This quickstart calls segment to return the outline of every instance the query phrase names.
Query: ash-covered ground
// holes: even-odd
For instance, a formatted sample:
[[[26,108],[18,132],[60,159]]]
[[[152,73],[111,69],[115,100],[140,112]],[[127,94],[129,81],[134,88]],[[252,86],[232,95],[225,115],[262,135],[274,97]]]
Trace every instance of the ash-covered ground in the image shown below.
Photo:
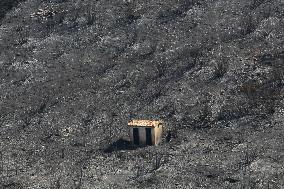
[[[284,189],[284,61],[284,0],[98,0],[1,0],[0,6],[0,188],[60,189],[147,188],[183,188],[234,189],[263,188]],[[162,144],[156,147],[133,148],[129,147],[127,121],[134,118],[139,119],[162,119],[167,123]]]

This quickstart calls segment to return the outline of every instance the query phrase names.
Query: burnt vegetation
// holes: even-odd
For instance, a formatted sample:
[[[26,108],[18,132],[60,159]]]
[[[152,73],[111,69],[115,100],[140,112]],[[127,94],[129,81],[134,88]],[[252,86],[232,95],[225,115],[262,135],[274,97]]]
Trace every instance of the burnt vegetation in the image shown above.
[[[112,0],[108,1],[96,0],[0,0],[0,188],[137,188],[241,188],[283,188],[283,133],[284,113],[283,89],[284,85],[283,38],[283,1],[279,0],[154,0],[147,1],[137,0]],[[133,147],[127,138],[129,131],[126,125],[128,119],[162,119],[167,123],[162,144],[158,146]]]

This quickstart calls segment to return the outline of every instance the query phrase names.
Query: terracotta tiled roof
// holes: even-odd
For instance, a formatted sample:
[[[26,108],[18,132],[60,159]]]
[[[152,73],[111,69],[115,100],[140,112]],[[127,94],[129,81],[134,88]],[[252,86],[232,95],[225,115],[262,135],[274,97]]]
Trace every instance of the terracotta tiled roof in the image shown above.
[[[158,126],[161,122],[162,124],[162,121],[146,120],[132,120],[128,122],[128,126],[135,126],[133,127],[137,126],[141,126],[154,127]]]

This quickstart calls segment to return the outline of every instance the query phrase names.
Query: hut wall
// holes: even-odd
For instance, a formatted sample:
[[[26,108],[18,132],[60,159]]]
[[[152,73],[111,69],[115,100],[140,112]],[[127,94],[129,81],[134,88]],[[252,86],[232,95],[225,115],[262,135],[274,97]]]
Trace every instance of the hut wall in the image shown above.
[[[145,127],[141,127],[137,128],[139,129],[139,144],[141,145],[145,145],[146,143],[146,132]]]
[[[155,135],[155,143],[154,144],[156,145],[160,143],[161,142],[162,134],[163,127],[162,124],[156,127],[155,128],[155,133],[154,131]]]

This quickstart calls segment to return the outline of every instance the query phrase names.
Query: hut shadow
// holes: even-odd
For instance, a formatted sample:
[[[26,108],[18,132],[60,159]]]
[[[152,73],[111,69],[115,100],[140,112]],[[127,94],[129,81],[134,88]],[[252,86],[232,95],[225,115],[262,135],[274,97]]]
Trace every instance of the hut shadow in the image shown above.
[[[116,151],[127,150],[134,150],[138,148],[139,146],[134,145],[129,141],[122,138],[119,139],[108,146],[104,151],[106,153],[111,153]]]

